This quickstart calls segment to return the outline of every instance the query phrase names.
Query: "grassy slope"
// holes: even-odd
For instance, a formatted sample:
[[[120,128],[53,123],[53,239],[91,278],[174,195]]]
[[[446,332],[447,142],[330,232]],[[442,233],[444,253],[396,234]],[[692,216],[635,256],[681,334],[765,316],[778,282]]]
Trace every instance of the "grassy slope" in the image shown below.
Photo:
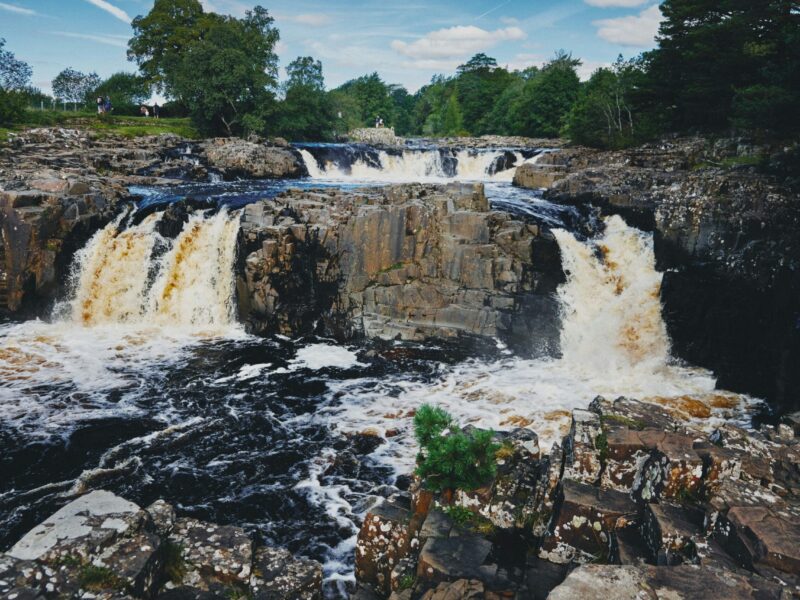
[[[28,111],[25,120],[10,129],[0,128],[0,142],[5,141],[9,133],[35,127],[59,127],[84,129],[96,131],[99,135],[118,136],[130,138],[167,133],[173,133],[186,138],[198,138],[199,135],[188,118],[165,118],[157,119],[142,117],[114,116],[100,116],[86,112],[32,111]]]

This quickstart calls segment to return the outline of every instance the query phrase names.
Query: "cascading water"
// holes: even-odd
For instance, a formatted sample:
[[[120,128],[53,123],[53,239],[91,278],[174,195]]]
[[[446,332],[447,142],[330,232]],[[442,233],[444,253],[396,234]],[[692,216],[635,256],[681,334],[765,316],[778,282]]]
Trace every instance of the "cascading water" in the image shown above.
[[[158,234],[156,227],[161,213],[150,215],[139,224],[122,230],[119,219],[98,232],[78,254],[73,267],[74,294],[69,303],[69,317],[73,323],[91,326],[104,324],[161,325],[176,328],[225,328],[234,324],[233,268],[238,230],[238,215],[220,211],[210,217],[199,214],[193,214],[173,243]],[[153,250],[160,245],[168,249],[157,258]]]
[[[405,149],[394,152],[383,150],[366,150],[352,151],[351,146],[330,146],[300,148],[300,152],[310,177],[314,179],[326,179],[383,182],[404,182],[413,181],[434,182],[456,180],[510,182],[517,167],[526,162],[535,162],[539,154],[510,150],[488,150]]]

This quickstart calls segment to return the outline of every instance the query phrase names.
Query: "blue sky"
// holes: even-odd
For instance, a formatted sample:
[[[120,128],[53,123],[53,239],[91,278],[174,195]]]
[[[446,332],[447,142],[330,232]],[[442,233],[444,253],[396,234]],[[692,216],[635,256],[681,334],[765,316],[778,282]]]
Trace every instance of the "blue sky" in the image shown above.
[[[275,18],[282,37],[278,49],[282,68],[295,57],[306,54],[322,60],[328,88],[360,75],[377,70],[387,82],[404,84],[413,92],[437,73],[449,74],[476,52],[484,52],[513,69],[544,63],[558,49],[566,49],[585,62],[580,72],[584,78],[597,67],[612,62],[620,52],[628,58],[652,47],[660,16],[657,0],[385,0],[381,1],[304,0],[202,0],[205,9],[239,16],[256,3],[266,7]],[[125,46],[131,34],[130,19],[149,10],[154,0],[0,0],[0,36],[7,39],[7,48],[34,67],[33,84],[49,92],[51,79],[67,65],[83,71],[94,71],[104,77],[120,70],[135,70],[135,65],[126,61]]]

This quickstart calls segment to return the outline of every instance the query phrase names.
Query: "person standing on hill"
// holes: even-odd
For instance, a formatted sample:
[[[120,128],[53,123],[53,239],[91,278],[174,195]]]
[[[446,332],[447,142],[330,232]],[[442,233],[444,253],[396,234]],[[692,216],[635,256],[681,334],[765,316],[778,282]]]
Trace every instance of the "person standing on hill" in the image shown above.
[[[110,114],[112,110],[112,105],[111,100],[109,96],[106,96],[103,108],[105,113],[109,113]]]
[[[98,114],[102,114],[105,112],[104,107],[104,99],[100,96],[98,96],[96,100],[97,110]]]
[[[152,109],[153,116],[155,119],[159,119],[159,116],[160,108],[157,102],[154,102]]]

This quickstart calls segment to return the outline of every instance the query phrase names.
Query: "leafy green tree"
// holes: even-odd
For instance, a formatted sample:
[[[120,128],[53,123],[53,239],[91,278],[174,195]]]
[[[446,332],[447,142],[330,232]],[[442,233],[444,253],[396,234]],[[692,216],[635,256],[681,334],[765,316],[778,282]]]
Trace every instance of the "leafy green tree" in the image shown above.
[[[136,109],[143,103],[149,100],[151,96],[151,86],[144,77],[135,74],[119,72],[112,75],[89,93],[89,101],[99,96],[108,97],[112,100],[116,113],[123,107]]]
[[[278,69],[274,49],[279,37],[278,30],[273,27],[274,21],[265,8],[258,6],[245,13],[244,18],[224,17],[204,18],[195,11],[188,16],[179,10],[176,28],[183,32],[181,39],[181,52],[177,56],[172,49],[168,50],[152,45],[170,40],[169,36],[156,35],[144,25],[156,28],[159,35],[166,26],[160,19],[172,13],[157,12],[158,19],[155,23],[144,18],[135,25],[138,37],[131,41],[130,48],[138,48],[139,41],[148,40],[148,54],[139,56],[145,72],[154,73],[155,82],[161,85],[170,97],[177,99],[185,106],[195,124],[203,133],[233,135],[249,131],[263,131],[274,112]],[[167,5],[194,5],[186,0],[162,0],[153,7],[162,11]],[[147,62],[150,55],[161,57],[157,63]],[[190,32],[188,22],[195,21],[195,30]],[[164,61],[171,64],[159,66]]]
[[[287,66],[288,80],[284,86],[285,97],[280,107],[279,124],[277,130],[280,134],[297,141],[312,140],[324,140],[332,138],[335,122],[332,103],[324,88],[324,80],[321,62],[310,57],[299,57]]]
[[[757,112],[749,109],[757,105],[765,110],[784,108],[787,95],[797,101],[800,87],[800,3],[796,0],[762,0],[755,2],[736,0],[666,0],[660,5],[664,18],[660,27],[657,49],[650,53],[649,85],[668,117],[670,128],[712,130],[727,127],[735,109],[739,125],[763,125]],[[798,127],[798,120],[791,111],[782,127]]]
[[[380,77],[377,72],[348,81],[337,89],[341,92],[351,96],[358,111],[357,120],[361,126],[368,126],[373,125],[376,117],[382,117],[386,125],[393,125],[393,101],[390,95],[390,88]]]
[[[84,73],[68,67],[58,74],[52,81],[52,87],[55,97],[63,101],[72,103],[75,109],[79,103],[85,103],[90,94],[98,87],[101,81],[100,77],[95,73]]]
[[[32,68],[25,62],[16,58],[13,52],[4,49],[6,42],[5,38],[0,38],[0,87],[4,90],[20,90],[24,88],[29,84],[32,74]]]
[[[481,134],[488,132],[487,118],[497,100],[508,86],[513,82],[513,76],[505,69],[498,67],[496,60],[484,54],[475,54],[467,63],[459,66],[456,81],[459,105],[464,118],[465,127],[470,133]]]
[[[467,135],[464,126],[464,120],[457,96],[456,94],[452,94],[447,102],[442,119],[442,133],[451,136],[456,136]]]
[[[136,17],[131,24],[135,35],[129,41],[127,55],[129,60],[136,62],[142,75],[158,89],[176,98],[175,80],[182,66],[185,53],[191,45],[203,39],[212,26],[219,23],[223,18],[213,13],[205,13],[199,0],[155,0],[154,5],[147,15]]]
[[[533,67],[520,72],[511,73],[512,80],[495,102],[491,110],[484,120],[484,130],[488,133],[504,135],[514,135],[517,131],[512,112],[521,99],[526,82],[538,74],[538,68]]]
[[[392,125],[394,126],[396,134],[403,136],[411,135],[415,133],[414,118],[414,110],[415,100],[414,96],[409,93],[405,87],[398,85],[389,85],[389,91],[393,104],[393,118]]]
[[[509,120],[513,122],[516,134],[528,136],[555,137],[559,135],[565,119],[577,98],[580,91],[580,82],[575,68],[582,63],[561,50],[550,62],[546,64],[539,74],[527,81],[518,100],[511,109]]]

